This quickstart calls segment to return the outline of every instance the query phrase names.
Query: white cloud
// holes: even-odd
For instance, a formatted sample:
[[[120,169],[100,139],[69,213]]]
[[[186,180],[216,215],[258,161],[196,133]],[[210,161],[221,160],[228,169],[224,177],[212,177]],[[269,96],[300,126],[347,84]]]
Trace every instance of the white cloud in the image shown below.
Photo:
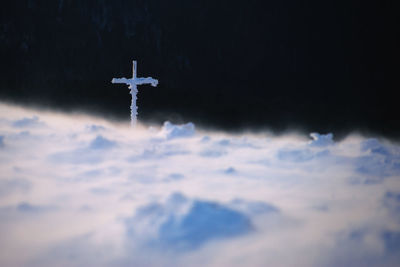
[[[26,117],[27,118],[22,118],[13,122],[12,125],[13,126],[17,128],[27,128],[40,127],[46,125],[42,122],[38,120],[40,119],[36,116],[34,116],[30,118]]]
[[[400,258],[400,146],[383,139],[368,139],[354,134],[339,142],[334,142],[332,135],[311,134],[312,140],[296,134],[277,136],[267,134],[246,134],[240,135],[196,129],[193,123],[177,126],[167,122],[161,128],[138,125],[137,129],[81,114],[65,114],[26,109],[0,103],[0,241],[0,266],[51,266],[55,264],[69,266],[328,266],[395,266]]]

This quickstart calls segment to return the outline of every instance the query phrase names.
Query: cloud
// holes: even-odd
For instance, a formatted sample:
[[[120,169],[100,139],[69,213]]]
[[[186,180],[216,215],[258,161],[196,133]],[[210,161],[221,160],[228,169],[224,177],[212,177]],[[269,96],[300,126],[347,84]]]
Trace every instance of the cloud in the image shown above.
[[[159,127],[140,124],[134,129],[121,124],[81,114],[66,114],[27,109],[0,103],[0,230],[0,266],[9,266],[266,266],[396,266],[399,259],[400,207],[400,145],[379,137],[367,138],[355,134],[336,142],[331,134],[311,133],[311,142],[307,136],[291,133],[279,136],[263,133],[234,134],[197,129],[193,123],[177,125],[167,122]]]
[[[20,193],[24,193],[28,192],[31,189],[32,185],[32,183],[28,181],[30,180],[18,178],[2,178],[0,181],[0,197],[12,194]]]
[[[309,149],[305,149],[304,148],[300,149],[294,149],[296,150],[287,149],[279,150],[277,154],[277,158],[283,161],[297,162],[301,163],[315,159],[320,159],[324,157],[329,155],[329,151],[328,150],[318,151],[313,151]]]
[[[21,202],[16,206],[16,210],[19,212],[26,213],[39,213],[54,210],[55,208],[51,206],[47,206],[33,205],[29,203],[25,202]]]
[[[140,220],[140,224],[146,224],[149,229],[145,231],[155,231],[156,233],[152,240],[147,241],[152,246],[160,246],[164,249],[169,249],[188,250],[195,249],[212,240],[229,238],[249,233],[252,229],[252,224],[250,219],[244,214],[227,206],[214,202],[195,199],[191,201],[181,194],[175,192],[164,205],[154,204],[150,204],[141,208],[133,219],[128,220],[127,227],[132,234],[135,230],[136,220]],[[143,233],[143,228],[141,228],[138,234]]]
[[[398,221],[396,222],[400,222],[400,192],[398,193],[391,191],[387,191],[389,192],[386,192],[383,198],[383,205],[389,212],[392,216],[394,218]]]
[[[187,137],[193,136],[195,132],[195,128],[193,123],[189,123],[181,125],[174,125],[168,121],[166,121],[163,126],[160,132],[159,131],[159,136],[169,139]]]
[[[99,125],[87,125],[86,128],[88,131],[93,132],[98,132],[103,131],[106,129],[103,126]]]
[[[313,140],[310,143],[311,146],[327,146],[332,145],[334,144],[333,139],[333,134],[331,133],[325,135],[316,133],[311,133],[310,136],[311,136]]]
[[[241,199],[235,199],[231,201],[231,206],[232,204],[235,208],[240,210],[246,214],[253,215],[259,215],[271,213],[279,213],[279,209],[276,207],[270,204],[259,201],[248,201]]]
[[[13,126],[17,128],[33,128],[45,126],[45,123],[41,122],[37,116],[32,116],[34,117],[28,118],[28,117],[17,120],[12,123]]]
[[[100,135],[99,134],[90,144],[90,149],[108,149],[112,148],[116,146],[116,142],[109,140],[105,138]]]
[[[375,139],[369,139],[361,142],[361,150],[364,154],[356,159],[356,171],[366,177],[365,183],[377,183],[381,182],[384,178],[397,175],[400,173],[400,156],[398,151],[392,149],[386,145],[381,144]]]
[[[396,254],[400,253],[400,231],[396,232],[390,231],[386,231],[382,234],[382,238],[383,238],[386,251],[390,252],[391,253],[396,253]]]
[[[64,163],[77,164],[96,164],[101,162],[102,158],[98,151],[93,151],[86,149],[77,149],[77,150],[61,152],[55,153],[49,156],[50,161],[56,164]]]
[[[102,151],[107,151],[117,146],[117,142],[107,139],[100,135],[98,135],[92,140],[90,142],[87,146],[88,147],[78,148],[74,150],[57,152],[49,156],[49,158],[52,162],[57,163],[85,164],[95,164],[99,163],[103,160],[103,156]]]

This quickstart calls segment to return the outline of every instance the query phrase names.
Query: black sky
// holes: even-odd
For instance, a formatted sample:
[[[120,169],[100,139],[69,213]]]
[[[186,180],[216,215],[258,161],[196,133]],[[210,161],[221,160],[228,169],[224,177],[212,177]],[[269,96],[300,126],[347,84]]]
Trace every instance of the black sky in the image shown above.
[[[0,99],[53,107],[68,110],[84,110],[128,120],[130,99],[126,86],[110,84],[112,77],[131,76],[131,59],[138,60],[138,76],[151,76],[159,79],[160,83],[157,89],[146,85],[139,89],[139,119],[160,122],[167,119],[177,122],[192,121],[206,126],[234,130],[249,128],[255,129],[268,128],[278,131],[296,128],[307,131],[332,132],[340,136],[354,129],[399,138],[400,126],[395,90],[399,88],[397,76],[398,48],[398,20],[393,1],[299,1],[295,0],[273,1],[164,1],[80,1],[66,0],[60,1],[16,1],[3,2],[0,12],[0,50],[1,62]]]

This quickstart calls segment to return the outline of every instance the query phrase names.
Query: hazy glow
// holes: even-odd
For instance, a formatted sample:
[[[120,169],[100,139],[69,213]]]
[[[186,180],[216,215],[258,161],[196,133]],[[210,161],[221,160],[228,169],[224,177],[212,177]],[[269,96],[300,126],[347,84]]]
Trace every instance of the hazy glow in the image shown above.
[[[400,147],[386,140],[368,139],[354,135],[338,143],[333,142],[331,135],[311,134],[312,138],[296,135],[274,136],[266,134],[240,136],[221,133],[203,131],[191,123],[179,126],[168,123],[159,128],[140,125],[135,129],[80,114],[62,114],[31,110],[0,104],[0,255],[0,266],[264,266],[395,266],[400,259]]]

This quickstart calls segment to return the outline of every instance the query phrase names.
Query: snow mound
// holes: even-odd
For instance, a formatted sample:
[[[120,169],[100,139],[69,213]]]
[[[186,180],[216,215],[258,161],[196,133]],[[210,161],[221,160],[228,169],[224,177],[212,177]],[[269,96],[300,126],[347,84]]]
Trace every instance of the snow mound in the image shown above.
[[[150,242],[152,246],[159,246],[164,249],[183,250],[191,250],[199,247],[212,240],[229,238],[246,234],[250,232],[253,228],[249,217],[242,213],[222,204],[203,200],[194,199],[190,199],[179,193],[175,193],[169,198],[165,204],[161,204],[153,203],[143,207],[139,211],[133,219],[127,221],[128,225],[132,233],[140,234],[151,231],[156,231],[155,235],[157,238]]]
[[[333,134],[331,133],[325,134],[327,135],[316,133],[311,133],[310,135],[313,140],[310,143],[311,146],[320,146],[318,147],[333,145],[334,143],[333,138]]]
[[[166,121],[163,126],[159,134],[161,136],[167,139],[172,139],[176,138],[189,137],[193,136],[195,133],[195,126],[194,124],[190,122],[186,124],[179,125],[175,125],[171,123],[168,121]]]

